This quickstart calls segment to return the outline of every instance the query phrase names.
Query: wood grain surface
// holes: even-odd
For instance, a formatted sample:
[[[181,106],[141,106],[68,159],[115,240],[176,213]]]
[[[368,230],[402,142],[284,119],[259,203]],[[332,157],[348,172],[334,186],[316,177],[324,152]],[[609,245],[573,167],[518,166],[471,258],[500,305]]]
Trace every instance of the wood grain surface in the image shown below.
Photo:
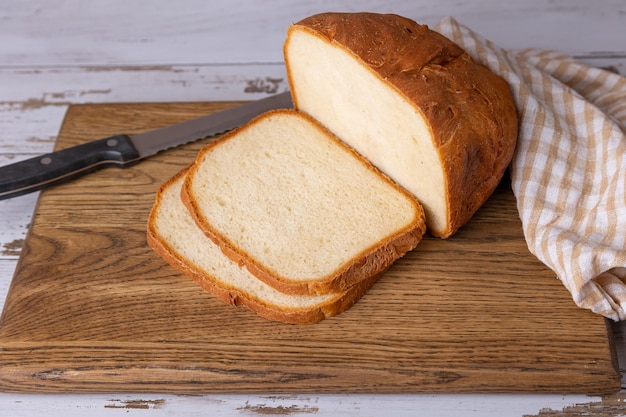
[[[598,394],[616,392],[620,387],[610,329],[605,319],[576,307],[562,284],[527,251],[510,187],[506,181],[471,221],[449,240],[426,238],[418,248],[396,263],[354,307],[338,316],[313,325],[301,326],[269,322],[242,308],[229,307],[204,292],[191,280],[168,266],[146,246],[144,225],[158,186],[192,160],[203,141],[162,153],[124,171],[112,167],[42,192],[0,320],[0,390],[14,392],[102,392],[121,391],[187,393],[290,393],[541,392]],[[56,148],[61,148],[121,132],[132,133],[179,121],[229,106],[235,103],[111,104],[70,106]]]

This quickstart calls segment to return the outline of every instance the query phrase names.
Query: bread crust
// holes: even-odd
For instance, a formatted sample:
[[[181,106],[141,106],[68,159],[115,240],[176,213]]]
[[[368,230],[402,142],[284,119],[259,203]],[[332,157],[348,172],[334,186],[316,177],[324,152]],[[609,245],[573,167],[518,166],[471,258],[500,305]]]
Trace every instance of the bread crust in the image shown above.
[[[423,208],[415,198],[396,183],[391,180],[355,151],[342,142],[307,114],[293,110],[282,109],[270,111],[254,119],[246,125],[223,136],[220,140],[207,145],[199,153],[187,176],[181,192],[182,201],[188,209],[198,226],[222,251],[226,256],[239,265],[247,268],[250,273],[277,290],[286,294],[299,295],[320,295],[336,292],[344,292],[363,281],[386,270],[394,261],[403,256],[418,245],[426,231],[425,216]],[[331,275],[308,280],[295,280],[277,274],[264,266],[262,262],[248,254],[213,227],[200,210],[191,189],[195,164],[202,160],[202,155],[221,143],[235,137],[241,129],[250,129],[262,119],[277,114],[294,114],[309,120],[340,146],[349,152],[362,164],[409,199],[414,206],[416,215],[412,222],[403,229],[371,246],[338,269]]]
[[[359,13],[323,13],[308,17],[290,26],[284,48],[286,51],[292,31],[305,31],[344,50],[400,94],[420,112],[429,125],[443,165],[448,209],[447,227],[441,230],[428,229],[431,234],[445,238],[456,232],[493,193],[512,159],[517,139],[518,124],[516,107],[507,82],[503,79],[475,61],[459,46],[444,36],[410,19],[391,14]],[[288,74],[294,103],[298,109],[298,95],[287,65]]]
[[[344,312],[360,299],[377,281],[382,276],[382,272],[367,278],[343,292],[335,294],[323,303],[307,308],[297,308],[289,309],[269,303],[240,289],[228,286],[225,282],[188,262],[176,252],[158,232],[155,219],[157,215],[158,206],[161,202],[163,192],[188,171],[188,166],[160,187],[156,195],[154,205],[148,218],[147,231],[147,243],[163,260],[195,281],[206,291],[227,304],[234,306],[243,306],[267,319],[292,324],[312,324]]]

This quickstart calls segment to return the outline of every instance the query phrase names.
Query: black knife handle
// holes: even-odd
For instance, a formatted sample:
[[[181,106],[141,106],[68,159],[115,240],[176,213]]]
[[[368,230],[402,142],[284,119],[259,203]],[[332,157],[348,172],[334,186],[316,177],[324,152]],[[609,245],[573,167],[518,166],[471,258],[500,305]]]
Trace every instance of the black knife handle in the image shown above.
[[[107,166],[127,167],[138,161],[140,156],[127,135],[116,135],[46,154],[5,166],[0,167],[0,200],[13,197],[35,191],[51,185],[60,183]]]

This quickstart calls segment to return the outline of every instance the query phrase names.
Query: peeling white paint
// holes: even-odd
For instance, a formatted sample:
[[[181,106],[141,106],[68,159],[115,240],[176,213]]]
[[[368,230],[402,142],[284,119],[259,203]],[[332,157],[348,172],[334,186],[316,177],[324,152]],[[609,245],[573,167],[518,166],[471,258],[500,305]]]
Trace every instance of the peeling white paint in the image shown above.
[[[109,394],[64,396],[50,395],[43,397],[28,394],[15,396],[0,393],[0,406],[7,397],[17,399],[8,410],[16,417],[31,416],[30,412],[53,413],[44,415],[83,416],[88,410],[90,417],[111,416],[118,412],[143,412],[153,417],[177,415],[194,416],[216,415],[225,416],[330,416],[334,417],[351,416],[377,416],[412,417],[416,416],[441,417],[469,417],[538,416],[549,411],[556,415],[563,410],[580,410],[582,414],[563,414],[568,416],[581,415],[594,416],[594,408],[603,401],[601,397],[548,395],[443,395],[387,395],[375,396],[362,394],[356,395],[293,395],[285,396],[241,395],[205,395],[193,396],[142,394],[113,395]]]

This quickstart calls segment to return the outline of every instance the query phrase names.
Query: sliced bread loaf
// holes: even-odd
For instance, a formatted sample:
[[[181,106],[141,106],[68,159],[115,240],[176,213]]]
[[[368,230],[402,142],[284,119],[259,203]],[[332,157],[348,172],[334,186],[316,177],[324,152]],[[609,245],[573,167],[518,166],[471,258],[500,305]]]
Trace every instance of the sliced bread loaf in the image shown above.
[[[201,150],[186,177],[182,192],[182,199],[198,225],[222,250],[232,261],[244,266],[256,277],[284,293],[312,295],[346,291],[353,286],[378,274],[418,244],[425,231],[423,208],[415,198],[389,179],[309,116],[293,110],[279,110],[266,113]]]
[[[362,281],[345,292],[314,296],[285,295],[254,277],[244,268],[240,267],[225,256],[221,251],[196,225],[180,198],[181,190],[186,170],[184,170],[163,185],[158,192],[148,221],[147,238],[149,245],[171,265],[185,273],[197,282],[208,292],[227,303],[233,305],[243,305],[265,318],[277,321],[300,324],[313,323],[345,311],[361,297],[376,281],[380,275],[374,275]]]
[[[439,237],[448,237],[467,221],[495,190],[512,157],[517,137],[517,118],[515,106],[507,82],[476,62],[456,44],[425,26],[400,16],[368,13],[324,13],[307,18],[289,27],[284,52],[290,86],[296,108],[309,114],[398,183],[415,195],[424,207],[429,232]]]

